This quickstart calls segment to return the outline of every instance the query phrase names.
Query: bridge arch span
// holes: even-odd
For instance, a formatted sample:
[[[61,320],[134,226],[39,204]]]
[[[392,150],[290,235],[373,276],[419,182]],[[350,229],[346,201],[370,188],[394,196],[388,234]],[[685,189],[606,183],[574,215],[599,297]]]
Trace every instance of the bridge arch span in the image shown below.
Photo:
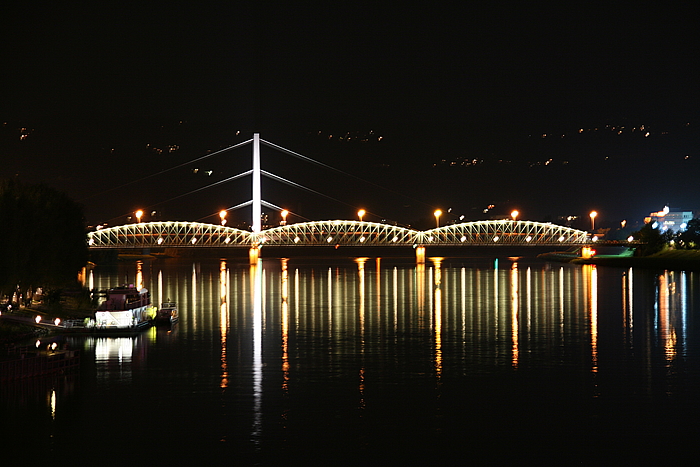
[[[529,221],[497,220],[489,220],[487,221],[478,221],[449,225],[422,232],[424,245],[490,245],[494,246],[501,245],[548,245],[579,244],[588,242],[588,232],[554,224]]]
[[[581,244],[589,241],[587,232],[553,224],[528,221],[499,220],[470,222],[445,226],[425,231],[418,231],[400,226],[378,223],[343,220],[328,220],[292,224],[264,230],[257,234],[231,227],[203,223],[170,221],[129,224],[107,228],[88,233],[88,244],[91,249],[175,247],[234,247],[271,246],[330,246],[337,245],[360,246],[445,246],[554,245]]]
[[[128,224],[102,229],[88,233],[88,245],[91,249],[112,248],[141,248],[164,247],[220,247],[249,246],[252,233],[231,227],[204,223],[171,221]]]
[[[292,224],[265,230],[258,235],[258,242],[260,246],[282,246],[286,245],[313,246],[351,245],[358,246],[403,246],[416,244],[420,237],[420,232],[402,227],[380,223],[340,220],[328,220]]]

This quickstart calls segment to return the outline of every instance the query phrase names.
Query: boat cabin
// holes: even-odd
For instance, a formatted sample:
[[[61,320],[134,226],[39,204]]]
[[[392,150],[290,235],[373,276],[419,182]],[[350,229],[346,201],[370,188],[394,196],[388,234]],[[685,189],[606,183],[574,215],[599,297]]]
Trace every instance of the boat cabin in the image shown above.
[[[150,305],[150,294],[147,289],[143,288],[139,291],[132,285],[112,288],[106,291],[106,300],[99,306],[98,310],[103,311],[119,311],[132,309]]]
[[[151,307],[150,294],[146,288],[138,290],[132,285],[109,289],[106,293],[106,300],[100,305],[95,313],[95,324],[98,329],[125,329],[138,328],[144,326],[149,325],[155,316],[155,307]]]

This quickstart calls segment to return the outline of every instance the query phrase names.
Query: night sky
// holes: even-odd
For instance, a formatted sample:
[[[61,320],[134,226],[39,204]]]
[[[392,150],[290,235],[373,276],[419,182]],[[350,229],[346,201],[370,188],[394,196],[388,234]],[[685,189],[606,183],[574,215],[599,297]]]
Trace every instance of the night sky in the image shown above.
[[[187,195],[182,195],[250,169],[251,149],[240,149],[174,169],[181,164],[260,134],[262,138],[339,169],[334,172],[263,148],[263,168],[327,195],[323,197],[264,179],[263,197],[308,219],[353,218],[359,206],[371,212],[365,219],[416,225],[432,216],[434,208],[451,209],[444,220],[489,218],[520,209],[522,219],[546,220],[598,210],[600,226],[637,221],[665,205],[699,212],[700,136],[697,36],[693,4],[687,1],[625,8],[529,2],[518,8],[503,2],[476,7],[407,2],[397,6],[342,2],[278,6],[276,2],[177,2],[124,6],[120,3],[66,6],[14,3],[0,7],[2,58],[0,109],[0,178],[16,177],[28,183],[46,182],[84,204],[88,223],[121,224],[136,207],[154,211],[159,219],[216,221],[212,214],[250,199],[250,180],[244,179]],[[230,214],[233,225],[249,218],[249,209]]]

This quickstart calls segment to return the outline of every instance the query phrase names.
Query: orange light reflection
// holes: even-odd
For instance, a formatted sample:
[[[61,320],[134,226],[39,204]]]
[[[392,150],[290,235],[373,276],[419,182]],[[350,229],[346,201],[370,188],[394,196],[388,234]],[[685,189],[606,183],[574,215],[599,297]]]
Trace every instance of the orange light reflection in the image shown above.
[[[513,262],[511,269],[511,318],[512,340],[512,360],[511,365],[517,369],[519,360],[519,343],[518,339],[519,331],[519,312],[518,308],[519,302],[519,291],[518,287],[519,277],[517,262]]]
[[[221,354],[220,358],[221,362],[221,377],[220,388],[224,388],[228,387],[229,379],[227,357],[227,340],[228,332],[230,327],[229,323],[228,306],[227,300],[228,294],[228,271],[226,261],[222,260],[220,264],[219,283],[220,281],[220,323],[221,345]]]
[[[285,393],[287,393],[289,388],[289,357],[288,350],[289,328],[289,314],[288,295],[289,291],[288,278],[288,259],[286,258],[281,259],[282,273],[281,282],[282,280],[282,286],[281,288],[282,296],[282,367],[283,379],[282,388]]]
[[[596,374],[598,370],[598,355],[597,340],[598,336],[597,321],[597,303],[598,299],[597,280],[597,269],[595,265],[584,265],[584,274],[588,275],[589,293],[588,299],[589,301],[589,315],[591,334],[591,362],[592,364],[591,371]]]
[[[442,329],[442,289],[441,291],[442,276],[441,263],[444,258],[431,258],[435,266],[434,273],[434,283],[435,287],[434,292],[434,327],[435,349],[435,360],[434,364],[436,373],[437,384],[439,385],[441,381],[442,369],[442,343],[441,339]]]

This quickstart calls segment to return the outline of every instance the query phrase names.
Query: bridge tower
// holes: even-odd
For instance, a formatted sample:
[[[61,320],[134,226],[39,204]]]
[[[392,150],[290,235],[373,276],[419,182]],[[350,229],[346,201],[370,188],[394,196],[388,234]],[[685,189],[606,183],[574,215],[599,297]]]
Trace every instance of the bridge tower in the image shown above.
[[[249,252],[249,259],[251,265],[258,263],[259,255],[259,245],[258,236],[261,231],[261,217],[262,213],[261,206],[261,179],[260,156],[260,142],[259,133],[254,133],[253,142],[252,181],[252,222],[253,242]]]
[[[260,142],[259,133],[254,133],[253,144],[253,153],[252,192],[252,230],[254,234],[259,234],[261,231],[261,179],[260,156]]]

